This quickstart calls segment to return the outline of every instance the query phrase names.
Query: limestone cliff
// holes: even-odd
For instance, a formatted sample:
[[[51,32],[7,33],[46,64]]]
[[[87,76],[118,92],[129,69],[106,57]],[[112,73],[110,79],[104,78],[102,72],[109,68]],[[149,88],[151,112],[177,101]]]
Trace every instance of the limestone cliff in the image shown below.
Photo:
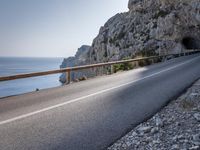
[[[116,15],[108,20],[103,27],[101,27],[98,35],[93,41],[93,43],[91,47],[87,49],[87,55],[83,55],[83,60],[79,62],[79,59],[75,58],[69,58],[67,62],[78,65],[90,63],[105,62],[107,61],[118,60],[129,57],[130,58],[135,56],[139,52],[163,54],[173,53],[177,53],[186,49],[200,49],[200,0],[129,0],[128,6],[129,10],[128,12],[116,14]]]
[[[200,48],[200,0],[129,0],[128,6],[129,10],[128,12],[122,13],[116,15],[110,19],[108,21],[100,30],[99,35],[94,39],[92,47],[90,50],[90,58],[92,62],[100,62],[104,61],[117,60],[121,59],[125,57],[130,57],[134,56],[136,52],[145,51],[150,52],[150,51],[162,54],[171,53],[176,53],[184,49],[193,49]]]
[[[76,53],[74,57],[71,57],[64,59],[60,67],[61,68],[71,67],[74,66],[85,65],[89,63],[88,61],[89,55],[88,55],[90,47],[91,46],[84,45],[80,47]],[[88,72],[80,71],[82,72],[72,72],[71,75],[72,79],[75,79],[88,74]],[[60,81],[63,83],[67,82],[66,81],[66,75],[64,72],[60,77]]]

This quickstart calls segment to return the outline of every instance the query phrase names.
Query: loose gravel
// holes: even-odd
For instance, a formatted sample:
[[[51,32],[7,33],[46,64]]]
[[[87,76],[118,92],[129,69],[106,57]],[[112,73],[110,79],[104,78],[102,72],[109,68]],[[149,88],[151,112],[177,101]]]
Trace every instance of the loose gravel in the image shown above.
[[[200,150],[200,80],[198,80],[192,87],[188,89],[186,93],[185,93],[175,100],[170,103],[153,117],[147,121],[142,123],[133,129],[133,130],[123,137],[110,147],[109,146],[108,150]]]

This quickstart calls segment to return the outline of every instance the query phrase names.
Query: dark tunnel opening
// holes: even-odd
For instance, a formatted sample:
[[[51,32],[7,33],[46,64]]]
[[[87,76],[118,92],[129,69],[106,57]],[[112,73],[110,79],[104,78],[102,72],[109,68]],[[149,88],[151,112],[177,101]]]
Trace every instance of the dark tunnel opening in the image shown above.
[[[200,45],[199,41],[191,37],[186,37],[182,39],[182,45],[187,49],[200,49]]]

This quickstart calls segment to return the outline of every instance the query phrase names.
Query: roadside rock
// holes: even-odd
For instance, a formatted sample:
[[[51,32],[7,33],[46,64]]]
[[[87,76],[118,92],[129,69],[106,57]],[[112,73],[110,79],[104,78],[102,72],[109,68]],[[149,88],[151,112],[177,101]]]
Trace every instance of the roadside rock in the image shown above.
[[[161,127],[165,126],[164,125],[163,122],[160,117],[156,117],[155,122],[156,120],[156,126]]]
[[[199,146],[194,146],[190,148],[188,149],[190,150],[199,150],[200,148]]]
[[[200,113],[195,113],[194,116],[195,119],[199,122],[200,122]]]
[[[152,127],[147,126],[145,127],[141,127],[136,130],[140,133],[146,133],[150,132]]]

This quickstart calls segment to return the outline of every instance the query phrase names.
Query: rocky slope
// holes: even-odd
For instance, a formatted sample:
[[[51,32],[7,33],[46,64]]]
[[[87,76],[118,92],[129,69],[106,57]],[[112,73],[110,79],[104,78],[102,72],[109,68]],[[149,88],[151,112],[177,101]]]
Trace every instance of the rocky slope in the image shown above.
[[[77,65],[91,63],[103,62],[123,59],[124,58],[131,58],[138,54],[160,54],[177,53],[186,49],[200,49],[200,0],[134,0],[129,0],[128,6],[129,10],[128,12],[116,14],[116,15],[108,20],[103,27],[101,27],[98,35],[94,40],[92,45],[88,51],[88,55],[84,55],[84,60],[79,64],[79,58],[75,58],[65,62],[76,62]]]

